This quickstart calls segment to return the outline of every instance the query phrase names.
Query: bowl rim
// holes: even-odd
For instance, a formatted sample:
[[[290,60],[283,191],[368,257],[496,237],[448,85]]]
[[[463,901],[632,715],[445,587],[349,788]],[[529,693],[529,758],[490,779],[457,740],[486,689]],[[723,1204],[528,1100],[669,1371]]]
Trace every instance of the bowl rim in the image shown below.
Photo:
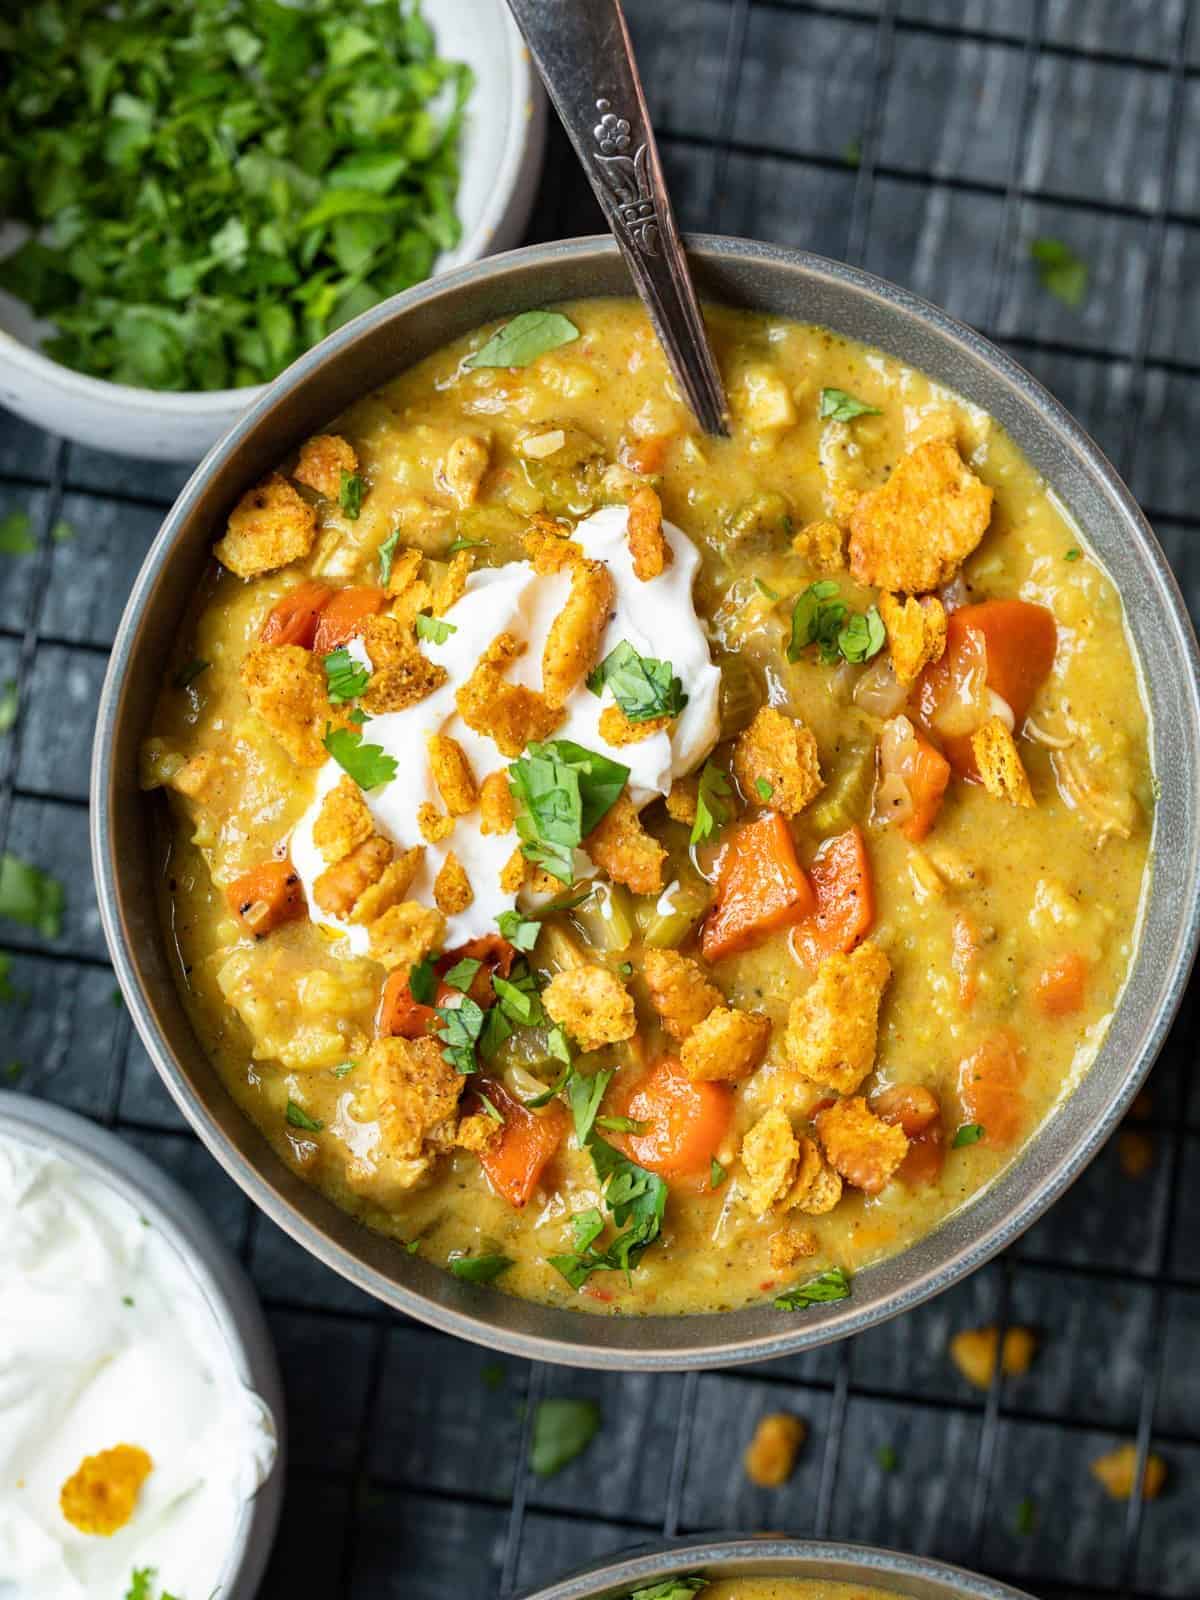
[[[617,1600],[636,1587],[694,1573],[697,1568],[710,1568],[714,1577],[786,1577],[854,1583],[911,1580],[920,1587],[894,1591],[899,1599],[908,1594],[919,1600],[1032,1600],[1031,1595],[957,1565],[880,1546],[830,1540],[794,1539],[770,1534],[744,1535],[703,1535],[656,1541],[590,1563],[544,1586],[521,1591],[518,1600]]]
[[[272,1549],[282,1509],[287,1456],[286,1411],[278,1359],[262,1308],[246,1273],[195,1202],[171,1176],[115,1132],[66,1107],[14,1091],[0,1090],[0,1136],[53,1153],[108,1187],[147,1218],[178,1254],[211,1312],[232,1357],[238,1378],[259,1396],[272,1414],[277,1444],[275,1462],[260,1488],[243,1504],[221,1587],[232,1600],[249,1600],[256,1593]]]
[[[185,391],[159,390],[107,380],[67,367],[0,327],[0,358],[42,383],[55,385],[65,396],[118,407],[124,411],[151,417],[219,422],[229,414],[254,405],[278,380],[217,390]],[[501,166],[485,207],[473,231],[447,253],[456,263],[445,275],[485,258],[490,242],[515,196],[531,133],[529,117],[513,119],[508,131]],[[507,39],[507,63],[513,104],[531,106],[542,90],[523,40],[503,0],[496,0]],[[438,281],[436,261],[433,274],[423,284]],[[532,137],[538,139],[535,115]]]
[[[112,756],[125,677],[138,628],[179,533],[186,527],[209,479],[231,459],[284,397],[309,384],[333,356],[418,314],[431,302],[505,273],[589,264],[617,256],[617,245],[605,234],[529,246],[464,266],[367,311],[297,360],[238,421],[197,467],[162,525],[133,586],[113,647],[97,713],[89,812],[93,861],[102,927],[133,1021],[167,1089],[208,1149],[267,1216],[314,1255],[364,1292],[443,1331],[524,1358],[604,1370],[676,1371],[765,1360],[802,1350],[870,1328],[931,1298],[996,1255],[1033,1223],[1083,1170],[1112,1133],[1151,1067],[1180,1004],[1200,939],[1200,891],[1189,894],[1172,929],[1169,975],[1121,1080],[1100,1111],[1058,1140],[1048,1162],[998,1217],[967,1229],[967,1236],[930,1264],[918,1264],[902,1284],[877,1296],[854,1297],[810,1310],[804,1317],[775,1312],[772,1325],[743,1337],[719,1327],[743,1312],[604,1320],[499,1294],[465,1295],[451,1305],[389,1276],[329,1236],[290,1203],[213,1117],[161,1033],[137,971],[124,915],[108,802],[117,775]],[[1177,583],[1153,532],[1111,463],[1069,413],[1023,368],[969,327],[905,289],[850,265],[789,248],[725,236],[689,235],[686,247],[699,264],[729,271],[775,265],[799,271],[807,287],[849,292],[864,308],[901,323],[916,323],[998,381],[1022,410],[1032,414],[1103,498],[1132,538],[1171,632],[1186,720],[1178,735],[1193,778],[1200,767],[1200,654]],[[1019,1156],[966,1204],[893,1260],[897,1261],[941,1234],[1030,1161],[1030,1151],[1058,1124],[1052,1111]],[[496,1299],[578,1322],[569,1338],[504,1324],[491,1308]],[[610,1328],[671,1325],[680,1338],[621,1345],[585,1336],[584,1323]],[[1172,886],[1195,889],[1200,882],[1200,840],[1192,838],[1188,869]],[[1163,810],[1157,808],[1150,848],[1151,868]]]

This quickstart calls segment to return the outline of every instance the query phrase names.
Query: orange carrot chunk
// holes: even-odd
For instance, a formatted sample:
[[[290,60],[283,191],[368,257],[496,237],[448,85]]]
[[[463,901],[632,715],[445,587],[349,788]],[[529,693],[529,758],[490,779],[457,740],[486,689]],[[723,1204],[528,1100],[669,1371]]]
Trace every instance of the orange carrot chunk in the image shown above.
[[[377,1023],[378,1036],[391,1036],[414,1040],[426,1036],[440,1024],[434,1007],[417,1002],[411,994],[407,969],[397,969],[390,974],[384,986]]]
[[[979,941],[974,922],[966,913],[961,912],[956,915],[952,928],[951,941],[951,964],[958,980],[959,1000],[965,1010],[971,1010],[978,996],[979,980],[978,968],[979,952]]]
[[[301,880],[289,859],[269,860],[251,869],[228,886],[224,892],[230,909],[256,938],[261,938],[283,924],[307,917],[307,907]]]
[[[914,703],[921,721],[938,737],[952,768],[960,775],[978,781],[978,771],[971,745],[971,735],[991,714],[985,691],[991,690],[1009,705],[1018,731],[1036,693],[1053,665],[1058,634],[1052,613],[1044,607],[1019,600],[994,600],[960,608],[948,617],[946,649],[940,660],[925,669],[914,688]]]
[[[290,589],[275,605],[264,623],[260,637],[263,643],[298,645],[312,650],[321,613],[332,597],[334,592],[327,585],[307,580]]]
[[[982,1130],[981,1141],[996,1148],[1011,1145],[1021,1136],[1027,1122],[1027,1107],[1022,1085],[1025,1073],[1024,1053],[1014,1034],[1006,1029],[1000,1029],[986,1037],[976,1050],[959,1064],[958,1093],[965,1123],[978,1125]]]
[[[835,953],[848,953],[862,940],[873,924],[875,911],[872,875],[864,838],[856,824],[842,834],[827,840],[821,845],[809,869],[816,902],[814,911],[796,926],[792,935],[793,950],[814,971],[826,957]]]
[[[664,1177],[709,1175],[715,1154],[727,1135],[733,1111],[733,1094],[724,1082],[696,1081],[689,1078],[676,1058],[667,1055],[658,1061],[624,1101],[622,1114],[646,1126],[644,1132],[628,1134],[616,1140],[634,1162]]]
[[[565,1140],[570,1122],[568,1114],[560,1102],[552,1101],[538,1114],[529,1110],[507,1092],[498,1081],[489,1079],[480,1082],[480,1091],[505,1120],[500,1136],[479,1153],[479,1160],[494,1188],[515,1208],[521,1208],[528,1202],[544,1170]]]
[[[322,610],[317,626],[313,647],[317,654],[324,655],[343,645],[360,632],[368,618],[379,613],[383,609],[387,598],[384,589],[373,586],[351,586],[337,591]]]
[[[1057,1018],[1076,1013],[1082,1008],[1085,999],[1089,964],[1079,952],[1066,952],[1041,969],[1034,983],[1034,998],[1039,1010],[1046,1018]]]
[[[794,843],[786,820],[775,811],[737,829],[726,846],[721,860],[716,900],[702,927],[701,941],[703,956],[710,962],[751,947],[809,915],[817,907],[812,888],[796,857]]]

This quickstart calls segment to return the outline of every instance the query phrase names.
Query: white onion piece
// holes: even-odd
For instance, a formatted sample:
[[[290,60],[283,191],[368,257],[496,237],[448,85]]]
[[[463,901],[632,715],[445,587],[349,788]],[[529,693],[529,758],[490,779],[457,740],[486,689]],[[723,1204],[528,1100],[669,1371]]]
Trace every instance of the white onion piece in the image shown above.
[[[907,697],[907,688],[897,680],[889,657],[880,656],[868,667],[859,680],[853,692],[854,702],[866,713],[887,719],[900,709]]]
[[[986,692],[986,698],[987,718],[998,717],[1005,725],[1010,733],[1014,730],[1015,720],[1011,706],[1005,699],[989,688]]]
[[[910,818],[913,812],[913,801],[907,784],[898,774],[892,773],[881,778],[875,789],[873,805],[873,821],[879,824],[902,824]]]
[[[950,613],[967,605],[970,601],[969,590],[965,580],[960,572],[937,592],[946,612]]]

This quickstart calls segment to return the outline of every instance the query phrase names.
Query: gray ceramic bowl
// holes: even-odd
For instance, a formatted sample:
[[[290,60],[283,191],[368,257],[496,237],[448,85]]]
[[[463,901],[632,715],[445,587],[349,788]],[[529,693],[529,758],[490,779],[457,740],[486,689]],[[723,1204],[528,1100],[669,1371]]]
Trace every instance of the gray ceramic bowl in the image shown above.
[[[789,1540],[762,1535],[756,1538],[686,1540],[637,1549],[598,1566],[592,1566],[525,1597],[525,1600],[624,1600],[634,1589],[689,1575],[703,1575],[713,1580],[743,1577],[800,1579],[870,1586],[912,1600],[1031,1600],[1028,1595],[957,1567],[870,1546]]]
[[[233,1355],[238,1378],[261,1397],[274,1417],[278,1446],[275,1464],[265,1483],[244,1507],[220,1590],[225,1600],[254,1600],[273,1544],[281,1509],[285,1472],[286,1450],[283,1390],[275,1351],[260,1307],[247,1277],[193,1201],[155,1165],[115,1135],[74,1113],[22,1094],[0,1091],[0,1131],[16,1140],[50,1151],[112,1188],[138,1210],[173,1245],[191,1273]]]
[[[691,258],[703,297],[824,324],[912,363],[985,408],[1005,427],[1074,516],[1123,593],[1129,626],[1153,716],[1153,760],[1161,785],[1153,846],[1173,868],[1151,893],[1132,975],[1099,1057],[1083,1081],[997,1181],[920,1244],[858,1275],[851,1299],[795,1315],[763,1305],[718,1315],[608,1319],[524,1302],[461,1282],[364,1229],[284,1167],[234,1105],[199,1046],[176,991],[155,903],[156,858],[146,799],[137,789],[137,757],[174,638],[229,509],[247,487],[347,405],[452,338],[490,319],[569,297],[630,292],[628,278],[610,239],[584,239],[525,249],[457,272],[369,311],[294,364],[200,465],[167,519],[134,586],[115,644],[99,710],[92,780],[92,837],[100,906],[112,958],[136,1025],[169,1090],[210,1150],[266,1213],[318,1257],[372,1295],[443,1329],[516,1354],[586,1366],[673,1369],[769,1358],[859,1331],[940,1292],[1011,1242],[1075,1178],[1112,1132],[1154,1060],[1181,997],[1197,943],[1200,866],[1200,702],[1195,639],[1171,573],[1148,526],[1109,463],[1066,412],[1019,367],[973,332],[914,296],[864,273],[823,259],[742,240],[701,237],[690,241]]]

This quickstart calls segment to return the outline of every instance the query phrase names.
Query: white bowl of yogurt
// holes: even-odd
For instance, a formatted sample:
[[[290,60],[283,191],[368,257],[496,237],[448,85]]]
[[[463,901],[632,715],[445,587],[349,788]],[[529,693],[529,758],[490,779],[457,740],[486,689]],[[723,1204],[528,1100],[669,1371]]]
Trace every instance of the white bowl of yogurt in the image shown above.
[[[20,1095],[0,1092],[0,1586],[0,1600],[111,1600],[128,1592],[180,1600],[250,1600],[257,1590],[275,1534],[283,1488],[283,1396],[275,1354],[250,1283],[193,1202],[152,1164],[113,1135],[72,1113]]]

